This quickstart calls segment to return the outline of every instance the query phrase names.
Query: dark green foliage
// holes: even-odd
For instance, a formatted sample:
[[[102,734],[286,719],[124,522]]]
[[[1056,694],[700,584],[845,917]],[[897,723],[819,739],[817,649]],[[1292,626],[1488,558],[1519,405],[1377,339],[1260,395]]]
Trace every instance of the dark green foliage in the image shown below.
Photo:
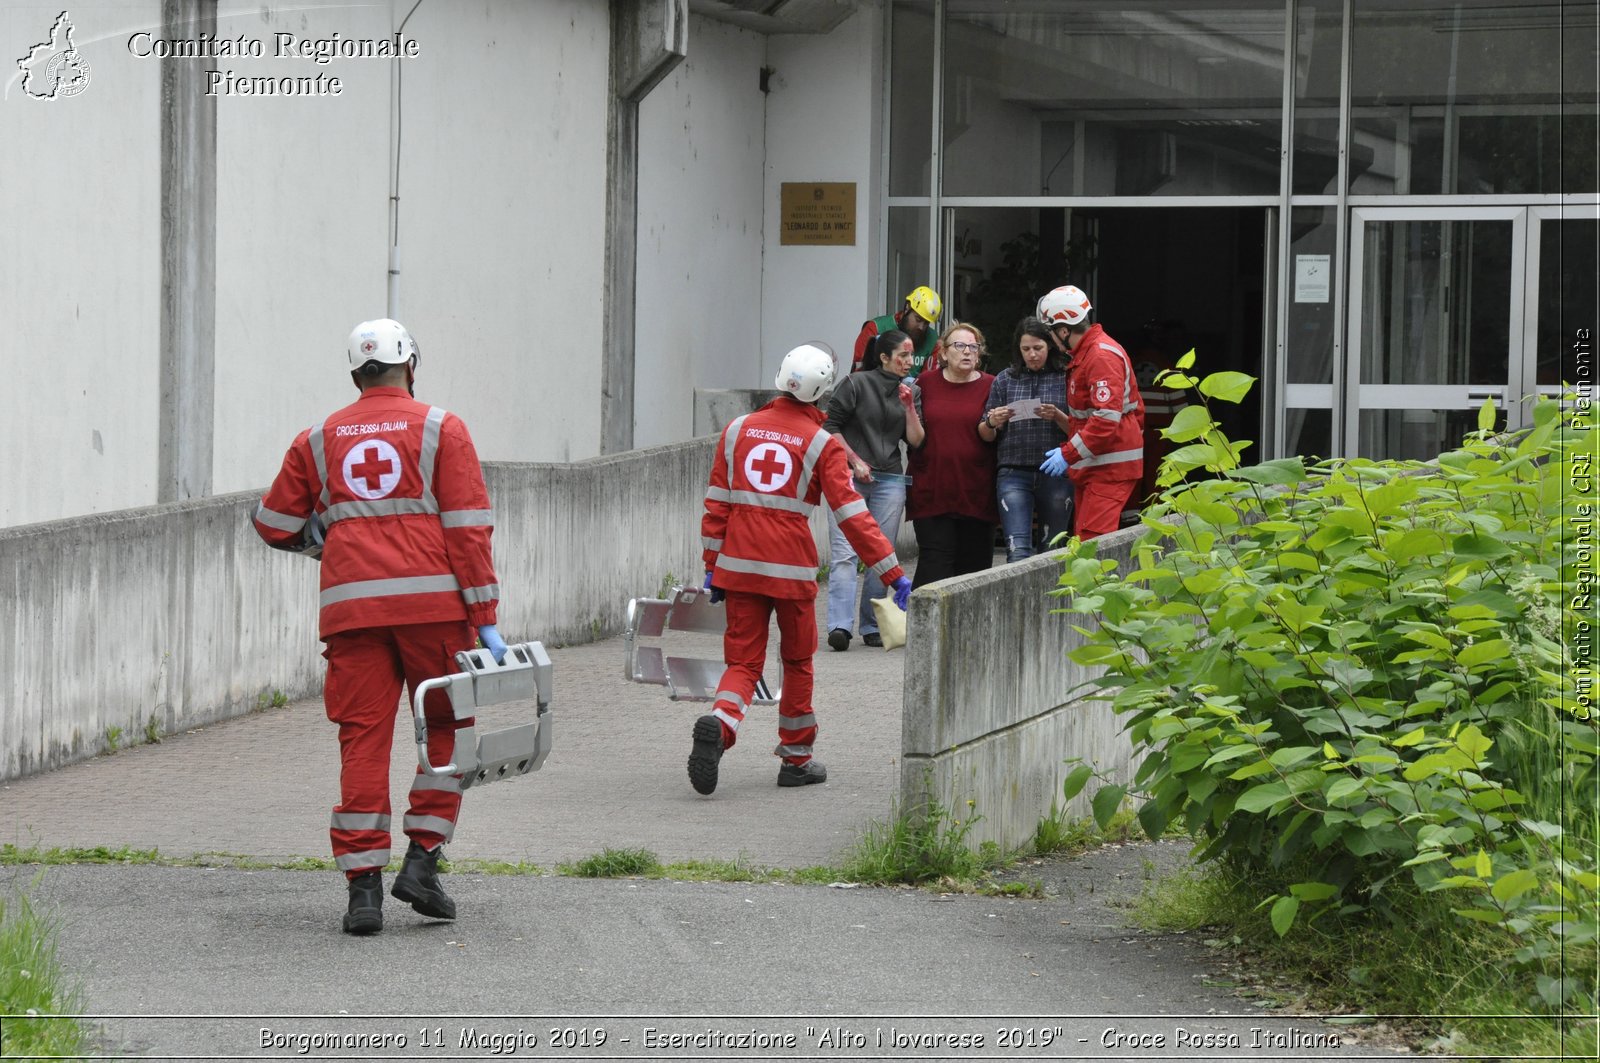
[[[1315,876],[1260,899],[1277,934],[1332,912],[1403,922],[1417,893],[1447,895],[1457,918],[1495,925],[1513,940],[1537,1000],[1554,1007],[1593,996],[1597,929],[1596,724],[1563,650],[1593,637],[1594,607],[1573,594],[1584,525],[1569,519],[1576,505],[1594,506],[1592,478],[1582,499],[1573,456],[1594,451],[1593,434],[1554,402],[1538,402],[1532,429],[1509,439],[1489,436],[1494,411],[1486,405],[1477,434],[1433,463],[1342,460],[1307,467],[1297,458],[1240,468],[1241,445],[1222,437],[1203,402],[1178,417],[1168,434],[1182,445],[1163,465],[1164,497],[1143,518],[1149,530],[1126,573],[1079,543],[1059,582],[1070,612],[1102,616],[1073,660],[1107,669],[1100,683],[1143,757],[1135,781],[1141,823],[1153,837],[1175,824],[1196,838],[1200,857],[1272,881],[1289,869],[1315,867]],[[1188,357],[1173,378],[1209,397],[1237,401],[1251,382],[1237,373],[1187,378]],[[1182,482],[1199,469],[1213,478]]]

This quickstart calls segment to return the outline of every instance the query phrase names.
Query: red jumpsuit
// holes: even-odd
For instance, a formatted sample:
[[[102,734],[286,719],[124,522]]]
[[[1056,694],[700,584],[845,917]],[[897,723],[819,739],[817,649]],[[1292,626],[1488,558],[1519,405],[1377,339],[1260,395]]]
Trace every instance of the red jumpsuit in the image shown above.
[[[764,668],[770,616],[777,612],[783,677],[779,706],[779,743],[773,752],[795,766],[810,761],[817,729],[811,701],[813,686],[812,658],[817,645],[816,600],[818,557],[808,515],[821,499],[827,502],[858,556],[886,586],[904,574],[892,549],[854,489],[841,440],[821,429],[825,416],[815,407],[782,395],[755,412],[737,418],[722,432],[705,498],[702,532],[704,566],[726,597],[725,665],[712,714],[722,723],[723,748],[731,748]]]
[[[1067,382],[1068,441],[1061,447],[1074,488],[1075,534],[1085,540],[1118,529],[1121,514],[1143,472],[1144,407],[1132,366],[1124,350],[1097,325],[1092,325],[1074,347]]]
[[[320,632],[328,664],[324,698],[328,718],[340,727],[341,797],[331,816],[330,833],[336,864],[349,877],[386,866],[390,858],[389,770],[395,720],[402,684],[413,690],[424,681],[457,671],[453,655],[475,644],[474,627],[495,623],[499,592],[491,558],[492,510],[473,443],[464,424],[451,413],[416,401],[401,387],[371,387],[355,402],[296,437],[254,518],[257,532],[276,546],[296,540],[313,512],[319,515],[327,535],[321,559]],[[429,849],[451,839],[461,801],[460,776],[436,777],[419,772],[412,782],[403,833]],[[457,722],[442,689],[426,698],[430,759],[439,764],[452,759]]]

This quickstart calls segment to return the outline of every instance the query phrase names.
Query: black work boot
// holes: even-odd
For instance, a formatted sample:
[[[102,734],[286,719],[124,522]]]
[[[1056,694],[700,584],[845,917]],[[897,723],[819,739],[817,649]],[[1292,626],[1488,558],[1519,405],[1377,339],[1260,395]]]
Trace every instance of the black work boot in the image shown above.
[[[785,761],[780,768],[777,785],[781,787],[794,787],[822,783],[827,780],[827,771],[823,764],[813,759],[798,766]]]
[[[343,918],[342,927],[344,932],[354,935],[371,935],[383,929],[382,907],[383,894],[381,872],[373,869],[348,880],[348,909]]]
[[[698,718],[693,729],[693,747],[687,763],[688,776],[694,789],[700,794],[709,795],[715,791],[718,780],[718,765],[723,752],[721,723],[716,716],[708,714]]]
[[[456,918],[456,904],[444,891],[436,870],[442,847],[429,851],[413,839],[409,845],[402,865],[391,891],[396,898],[410,903],[415,911],[430,918],[449,920]]]

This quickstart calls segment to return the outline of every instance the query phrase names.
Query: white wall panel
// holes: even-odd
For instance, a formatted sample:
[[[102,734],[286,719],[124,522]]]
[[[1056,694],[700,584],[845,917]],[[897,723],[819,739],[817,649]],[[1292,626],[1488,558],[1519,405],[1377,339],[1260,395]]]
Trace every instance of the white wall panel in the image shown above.
[[[760,388],[771,384],[772,370],[763,371],[760,328],[766,96],[760,91],[760,71],[766,56],[767,37],[718,22],[691,16],[687,58],[641,103],[639,122],[638,235],[636,295],[635,445],[643,447],[692,436],[694,388]]]
[[[90,68],[89,85],[78,95],[45,100],[26,97],[14,61],[45,40],[63,6],[7,2],[0,11],[0,146],[0,418],[0,527],[153,503],[156,499],[159,380],[159,66],[128,55],[124,37],[135,29],[160,24],[158,0],[72,4],[73,43]]]
[[[878,224],[871,210],[880,178],[876,132],[881,120],[881,11],[868,4],[827,36],[780,35],[770,38],[767,64],[774,69],[767,107],[767,170],[762,314],[763,376],[770,381],[785,350],[807,339],[825,339],[846,362],[862,322],[888,309],[877,305],[870,281]],[[783,182],[854,182],[857,187],[856,245],[852,247],[780,245],[779,198]]]
[[[219,69],[244,77],[338,77],[343,90],[336,96],[217,96],[217,224],[213,491],[220,493],[263,487],[272,479],[294,434],[356,397],[344,351],[347,333],[358,321],[385,316],[390,60],[340,57],[323,65],[304,58],[273,58],[276,32],[314,39],[332,36],[383,39],[390,31],[390,6],[273,9],[241,0],[225,0],[219,5],[218,36],[260,39],[267,57],[217,60]],[[433,61],[427,41],[415,63]]]
[[[473,4],[427,0],[410,22],[429,59],[406,67],[401,185],[402,320],[416,332],[424,352],[423,395],[463,416],[484,460],[569,461],[599,453],[605,238],[608,15],[605,0],[496,0]]]

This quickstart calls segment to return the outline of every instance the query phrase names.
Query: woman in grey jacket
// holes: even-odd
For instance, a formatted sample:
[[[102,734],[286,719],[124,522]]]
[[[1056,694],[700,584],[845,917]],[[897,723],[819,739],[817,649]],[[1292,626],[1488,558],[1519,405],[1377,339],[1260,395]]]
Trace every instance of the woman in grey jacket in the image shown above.
[[[842,436],[848,447],[855,488],[890,544],[895,541],[903,515],[907,484],[900,447],[902,440],[912,447],[920,446],[925,435],[920,416],[920,392],[916,385],[905,379],[912,366],[914,344],[906,333],[893,329],[877,337],[872,348],[878,368],[846,376],[836,387],[828,403],[825,431]],[[869,572],[865,591],[858,599],[857,556],[839,528],[838,516],[829,512],[830,562],[828,597],[828,645],[837,652],[848,649],[856,619],[865,645],[882,646],[871,602],[885,593],[877,572]]]

